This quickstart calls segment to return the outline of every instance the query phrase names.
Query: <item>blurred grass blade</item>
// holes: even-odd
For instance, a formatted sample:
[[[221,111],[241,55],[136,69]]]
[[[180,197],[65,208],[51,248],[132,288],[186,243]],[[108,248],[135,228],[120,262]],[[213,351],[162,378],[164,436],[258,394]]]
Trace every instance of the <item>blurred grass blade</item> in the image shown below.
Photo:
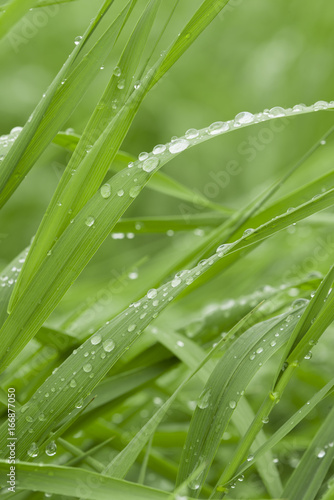
[[[154,79],[153,84],[157,82],[175,63],[192,44],[198,37],[217,16],[230,0],[205,0],[179,35],[165,56],[157,74]]]
[[[77,43],[73,51],[39,103],[1,164],[0,201],[0,206],[3,206],[23,180],[36,161],[80,102],[89,85],[95,77],[98,70],[111,50],[126,17],[130,4],[121,13],[91,49],[73,69],[73,64],[91,36],[110,7],[114,0],[106,0],[95,19],[91,23],[78,45]]]
[[[304,454],[296,469],[292,473],[281,496],[290,500],[314,500],[332,464],[334,457],[334,428],[333,424],[334,418],[334,406],[329,412],[327,416],[313,440]]]
[[[13,0],[4,6],[0,9],[4,11],[0,15],[0,39],[4,37],[12,28],[30,9],[36,5],[37,0],[25,0],[24,2],[21,0]]]

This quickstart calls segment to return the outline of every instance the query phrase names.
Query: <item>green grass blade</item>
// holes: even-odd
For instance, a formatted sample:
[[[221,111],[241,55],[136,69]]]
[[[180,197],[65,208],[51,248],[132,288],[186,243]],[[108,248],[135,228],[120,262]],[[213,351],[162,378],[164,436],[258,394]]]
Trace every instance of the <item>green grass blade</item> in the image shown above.
[[[290,500],[313,500],[316,496],[334,459],[334,428],[333,424],[334,414],[334,408],[332,408],[320,428],[298,465],[290,477],[281,496]]]
[[[153,84],[157,82],[175,63],[207,27],[217,16],[227,4],[230,0],[205,0],[179,35],[165,56],[157,74],[154,79]]]
[[[301,422],[319,403],[331,393],[334,386],[334,377],[304,405],[277,430],[272,436],[268,437],[267,441],[259,447],[257,449],[253,454],[254,460],[245,463],[239,468],[238,473],[232,480],[236,480],[238,475],[242,474],[257,461],[258,457],[260,457],[265,453],[273,448],[277,444]]]
[[[261,367],[287,340],[297,319],[297,314],[293,312],[291,323],[286,324],[285,320],[289,313],[256,325],[248,330],[237,340],[231,346],[219,362],[210,377],[200,397],[189,428],[187,439],[180,466],[178,480],[178,485],[197,468],[200,458],[208,464],[203,474],[192,483],[192,492],[197,498],[219,445],[217,434],[222,435],[230,420],[231,416],[248,384]],[[274,335],[279,332],[279,337]]]
[[[83,59],[79,63],[72,71],[73,64],[111,5],[114,0],[106,0],[95,19],[91,23],[82,38],[81,42],[75,46],[74,50],[49,87],[1,164],[0,201],[0,207],[8,200],[37,160],[75,108],[80,101],[93,78],[111,49],[121,27],[123,19],[122,13]]]
[[[67,497],[80,497],[90,500],[96,500],[97,496],[100,500],[110,500],[110,493],[112,490],[113,500],[128,500],[131,498],[138,500],[164,500],[169,498],[169,493],[128,482],[115,479],[82,469],[69,467],[38,464],[31,464],[23,462],[16,464],[17,474],[18,474],[17,489],[22,490],[41,491],[49,494],[64,495]],[[0,469],[5,475],[8,470],[8,463],[5,461],[0,461]]]
[[[0,39],[4,37],[21,18],[37,3],[37,0],[27,0],[23,3],[22,0],[13,0],[3,7],[2,15],[0,13]]]
[[[147,83],[142,82],[140,88],[134,90],[127,99],[133,84],[133,74],[138,65],[138,51],[143,50],[155,19],[160,0],[152,0],[137,25],[119,62],[119,67],[123,72],[122,86],[118,77],[113,75],[104,96],[93,114],[79,143],[64,173],[42,221],[11,299],[10,309],[16,302],[46,254],[75,216],[97,190],[104,178],[136,114],[148,87]],[[120,108],[117,115],[110,104],[116,96]]]

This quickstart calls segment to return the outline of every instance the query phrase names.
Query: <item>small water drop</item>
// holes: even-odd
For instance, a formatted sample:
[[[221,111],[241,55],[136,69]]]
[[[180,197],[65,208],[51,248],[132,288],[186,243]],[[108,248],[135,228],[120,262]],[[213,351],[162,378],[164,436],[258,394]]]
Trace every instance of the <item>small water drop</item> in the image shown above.
[[[56,454],[57,450],[57,446],[55,441],[52,441],[46,446],[45,451],[45,452],[48,456],[52,456]]]
[[[159,155],[165,152],[167,148],[166,147],[165,145],[161,144],[157,145],[156,145],[153,150],[153,154],[155,155]]]
[[[94,217],[93,216],[89,216],[89,218],[88,216],[85,222],[85,224],[89,227],[93,226],[93,225],[95,221]]]
[[[92,365],[89,363],[88,363],[84,365],[83,368],[84,372],[88,373],[91,372],[92,368]]]
[[[146,159],[143,164],[143,170],[147,172],[151,172],[156,168],[157,168],[159,164],[159,160],[156,158],[152,157],[147,159]]]
[[[229,406],[231,409],[235,409],[236,407],[236,402],[233,400],[232,399],[229,403]]]
[[[117,191],[117,195],[120,197],[122,197],[124,195],[124,191],[125,190],[121,189]]]
[[[203,409],[207,408],[209,406],[209,402],[211,394],[211,390],[209,389],[208,389],[203,392],[198,400],[197,404],[198,408]]]
[[[190,129],[186,131],[185,135],[186,139],[191,140],[197,138],[199,135],[199,131],[196,129]]]
[[[106,199],[110,197],[111,193],[111,188],[110,184],[107,183],[103,185],[100,190],[101,196]]]
[[[211,124],[208,130],[210,135],[214,136],[217,135],[218,135],[228,130],[229,130],[229,124],[226,122],[216,122],[212,124]]]
[[[189,143],[188,140],[184,139],[178,139],[174,141],[169,145],[169,152],[172,154],[176,154],[180,153],[185,150],[189,147]]]
[[[234,121],[235,125],[241,125],[251,123],[254,121],[254,116],[252,113],[246,112],[241,112],[236,116]]]
[[[103,345],[103,347],[104,351],[109,352],[110,352],[115,348],[115,344],[113,340],[111,339],[107,339],[109,340],[104,341],[102,345]]]
[[[36,442],[32,443],[27,452],[28,456],[31,456],[29,457],[33,458],[37,457],[39,453],[39,449],[36,443],[34,443]]]
[[[91,343],[94,345],[96,345],[100,343],[102,339],[102,338],[101,334],[98,334],[94,335],[91,339]]]
[[[150,289],[147,294],[147,297],[150,299],[152,299],[156,297],[157,295],[157,290],[155,289]]]
[[[120,77],[122,73],[120,68],[117,65],[114,69],[113,73],[116,77]]]

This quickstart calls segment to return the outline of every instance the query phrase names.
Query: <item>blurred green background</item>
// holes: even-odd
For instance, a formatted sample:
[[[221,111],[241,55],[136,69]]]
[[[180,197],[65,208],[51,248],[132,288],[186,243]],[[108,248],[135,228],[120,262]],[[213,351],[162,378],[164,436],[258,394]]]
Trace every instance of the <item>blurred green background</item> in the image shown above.
[[[316,4],[311,0],[232,0],[223,12],[147,97],[122,148],[133,154],[152,150],[155,144],[169,141],[171,136],[181,135],[189,128],[202,128],[215,121],[230,119],[241,111],[258,112],[277,105],[289,107],[301,102],[310,104],[320,99],[332,101],[334,76],[333,53],[334,31],[334,3],[320,0]],[[267,124],[260,124],[210,141],[186,152],[164,167],[164,171],[197,192],[204,193],[213,200],[235,208],[243,206],[281,176],[333,124],[333,114],[328,111],[293,118],[265,144],[260,137]],[[47,9],[47,23],[34,29],[34,10],[0,43],[0,86],[1,106],[0,133],[6,134],[14,127],[23,125],[73,47],[75,37],[82,33],[102,2],[87,0],[79,0]],[[1,265],[5,264],[27,245],[35,232],[55,188],[69,155],[52,144],[0,214],[1,240]],[[282,233],[263,245],[245,260],[245,269],[251,264],[257,276],[257,284],[274,283],[286,273],[300,277],[315,268],[325,272],[333,255],[333,248],[326,242],[327,226],[303,224]],[[152,255],[168,243],[172,249],[179,237],[142,235],[130,240],[108,240],[80,279],[97,290],[112,272],[121,274],[143,256]],[[116,63],[122,47],[123,37],[67,125],[80,134]],[[146,189],[128,211],[127,216],[170,214],[179,214],[183,211],[179,201]],[[200,4],[200,0],[181,0],[163,43],[165,48]],[[313,161],[307,163],[287,184],[279,195],[312,179],[315,174]],[[333,145],[330,141],[316,154],[317,176],[331,169]],[[238,162],[240,173],[230,177],[227,186],[213,184],[214,173],[224,177],[229,161]],[[254,286],[254,279],[247,281],[247,273],[240,273],[240,265],[233,293],[250,293]],[[174,2],[163,0],[156,31]],[[306,261],[322,243],[326,248],[326,258]],[[245,146],[253,137],[259,145],[255,153],[246,152]],[[220,299],[227,295],[223,279],[218,282]],[[216,296],[216,288],[208,285],[208,303]],[[273,262],[272,257],[278,244],[280,249]],[[138,13],[147,1],[139,1]],[[234,280],[234,269],[227,271]],[[125,3],[118,1],[115,11]]]

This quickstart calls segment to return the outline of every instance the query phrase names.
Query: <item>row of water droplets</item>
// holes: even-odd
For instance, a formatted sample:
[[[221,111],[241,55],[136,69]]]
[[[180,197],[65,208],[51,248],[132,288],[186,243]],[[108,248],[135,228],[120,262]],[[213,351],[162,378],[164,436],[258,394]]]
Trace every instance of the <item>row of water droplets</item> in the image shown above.
[[[157,317],[167,304],[173,300],[176,295],[189,285],[210,266],[224,255],[220,246],[214,255],[208,259],[201,261],[192,271],[184,270],[177,273],[171,281],[157,289],[150,289],[142,299],[130,305],[128,309],[121,315],[120,322],[124,328],[120,337],[131,335],[133,339],[140,335],[143,329],[147,327],[150,322]],[[43,394],[45,401],[52,400],[52,395],[56,396],[68,390],[76,389],[76,397],[88,386],[86,378],[84,382],[78,381],[77,375],[84,374],[90,379],[94,388],[96,384],[95,376],[99,377],[100,365],[95,366],[98,358],[107,361],[107,357],[111,355],[117,345],[114,339],[110,337],[110,320],[77,349],[72,352],[73,356],[80,356],[79,362],[74,364],[80,368],[73,371],[70,376],[64,377],[60,368],[57,378],[52,377],[58,372],[58,367],[54,370],[51,377],[43,384],[47,391],[42,386],[32,398],[33,402]],[[45,414],[39,411],[37,417],[34,416],[36,408],[30,413],[30,404],[28,403],[20,409],[24,419],[32,425],[28,432],[33,433],[33,427],[37,420],[43,422],[47,418]],[[38,445],[34,441],[27,452],[30,457],[35,458],[39,453]],[[56,453],[56,446],[53,441],[45,451],[49,455]],[[84,396],[73,405],[78,409],[84,405]],[[181,348],[185,345],[180,341],[177,345]],[[53,413],[52,407],[48,412]],[[228,244],[223,251],[227,251]]]
[[[138,160],[143,163],[138,165],[148,172],[154,171],[159,164],[159,159],[163,156],[168,156],[178,154],[184,151],[190,147],[205,141],[214,136],[221,135],[230,131],[254,124],[259,123],[276,118],[279,118],[334,108],[334,101],[329,102],[325,101],[319,101],[310,106],[303,104],[296,105],[292,108],[274,107],[271,109],[267,109],[260,113],[254,114],[247,112],[241,112],[233,119],[225,122],[221,121],[213,123],[208,127],[200,130],[194,129],[189,129],[182,138],[173,137],[170,143],[156,145],[151,154],[144,152],[140,153]],[[128,165],[133,167],[133,164]]]
[[[210,139],[210,138],[247,126],[276,118],[279,118],[334,108],[334,102],[319,101],[309,107],[304,104],[297,104],[292,108],[275,107],[271,109],[267,109],[260,113],[254,114],[247,112],[242,112],[236,115],[234,119],[224,122],[221,121],[213,123],[208,127],[200,130],[194,129],[189,129],[182,138],[173,137],[170,143],[156,145],[151,153],[143,152],[139,154],[137,161],[128,163],[128,169],[137,168],[151,174],[164,164],[168,162],[172,157],[181,153],[191,147]],[[106,183],[101,187],[100,192],[101,196],[106,199],[112,195],[112,188],[110,184]],[[136,185],[129,189],[129,197],[136,198],[142,188]],[[90,227],[94,225],[95,220],[94,216],[89,216],[86,220],[86,225]],[[125,195],[124,188],[117,190],[117,196],[121,197]],[[247,229],[244,236],[251,233],[253,229]],[[116,75],[120,75],[119,68],[115,68]]]

